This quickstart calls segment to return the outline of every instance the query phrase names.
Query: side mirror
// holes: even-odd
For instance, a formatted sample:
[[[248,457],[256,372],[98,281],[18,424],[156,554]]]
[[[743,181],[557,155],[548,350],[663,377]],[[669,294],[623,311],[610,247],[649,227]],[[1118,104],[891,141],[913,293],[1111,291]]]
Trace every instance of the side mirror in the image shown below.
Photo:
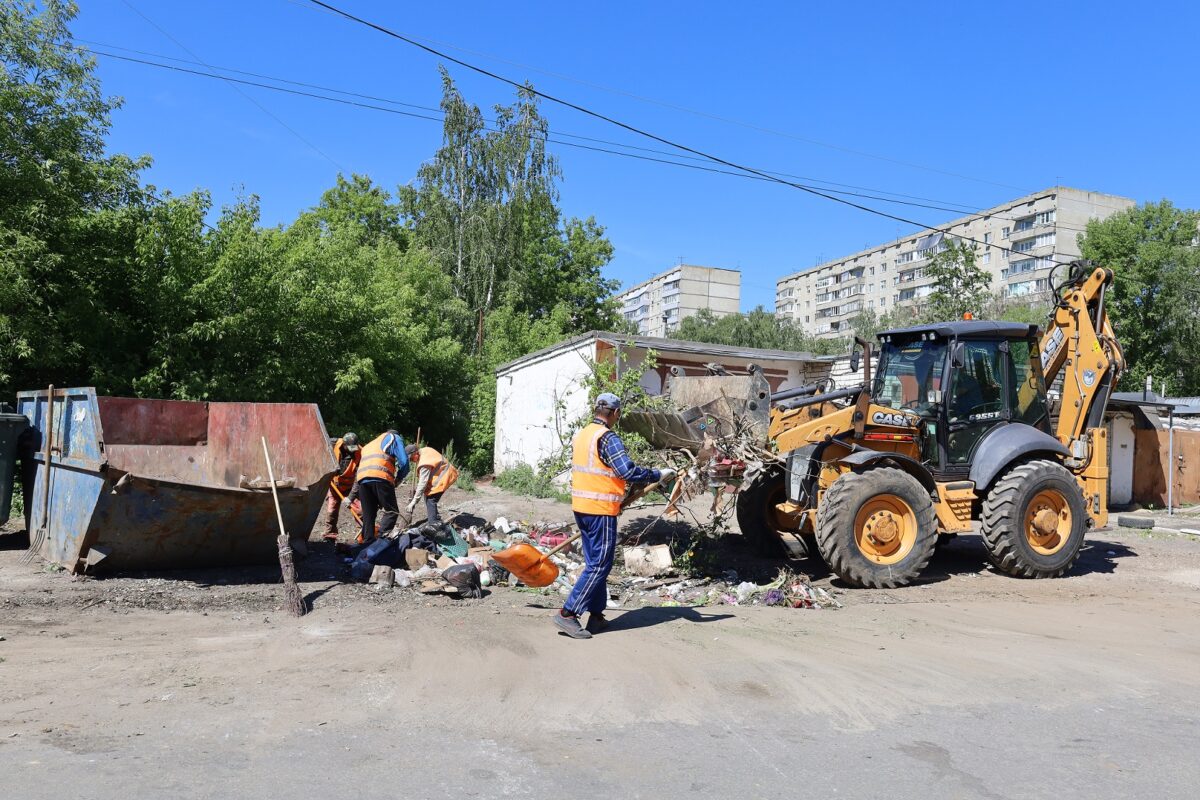
[[[851,352],[849,364],[851,373],[856,373],[860,369],[861,363],[861,351],[856,348]]]
[[[961,342],[956,342],[953,346],[951,353],[951,363],[954,368],[961,368],[965,366],[965,344]]]

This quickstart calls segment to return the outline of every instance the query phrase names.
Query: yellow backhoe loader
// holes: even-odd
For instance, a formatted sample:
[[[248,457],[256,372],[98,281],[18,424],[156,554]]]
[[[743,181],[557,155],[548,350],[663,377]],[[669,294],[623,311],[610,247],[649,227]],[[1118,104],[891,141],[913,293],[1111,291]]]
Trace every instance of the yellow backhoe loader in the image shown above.
[[[1066,280],[1054,288],[1056,306],[1044,332],[1029,324],[967,320],[889,330],[879,335],[878,366],[872,376],[872,345],[860,338],[851,357],[852,371],[862,370],[862,385],[830,392],[771,398],[769,435],[782,460],[762,471],[738,497],[738,519],[744,534],[765,544],[789,534],[814,547],[842,580],[859,587],[890,588],[913,582],[932,557],[939,537],[969,531],[976,520],[991,561],[1001,572],[1020,577],[1058,577],[1076,560],[1087,528],[1107,525],[1107,443],[1103,417],[1108,399],[1126,363],[1105,310],[1105,295],[1114,273],[1075,261]],[[1064,373],[1054,425],[1046,388]]]

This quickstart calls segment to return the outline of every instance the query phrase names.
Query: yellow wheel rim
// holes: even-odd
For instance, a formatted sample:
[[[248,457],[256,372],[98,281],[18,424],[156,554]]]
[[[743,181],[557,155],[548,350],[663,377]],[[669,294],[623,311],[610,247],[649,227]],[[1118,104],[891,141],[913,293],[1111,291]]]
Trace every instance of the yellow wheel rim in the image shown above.
[[[1044,489],[1034,496],[1027,508],[1024,517],[1024,528],[1027,541],[1031,548],[1040,555],[1054,555],[1064,547],[1070,536],[1073,521],[1070,506],[1062,493],[1054,489]]]
[[[918,530],[916,514],[904,500],[897,496],[889,494],[881,494],[869,499],[857,512],[854,527],[856,543],[861,553],[873,562],[881,564],[894,564],[903,560],[912,550],[917,539]]]

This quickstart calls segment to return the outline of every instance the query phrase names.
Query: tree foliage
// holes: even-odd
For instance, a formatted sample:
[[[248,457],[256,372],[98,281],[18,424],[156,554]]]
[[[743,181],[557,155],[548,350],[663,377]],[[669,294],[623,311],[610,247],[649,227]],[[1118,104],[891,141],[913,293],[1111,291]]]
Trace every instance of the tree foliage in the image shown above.
[[[616,324],[611,283],[601,276],[613,250],[596,220],[563,219],[557,204],[558,166],[545,149],[547,126],[530,91],[521,91],[513,105],[496,108],[494,126],[443,75],[446,118],[442,148],[396,196],[363,175],[343,176],[316,203],[287,225],[264,227],[253,195],[216,211],[207,192],[174,197],[141,183],[149,159],[104,154],[111,113],[119,101],[103,96],[92,61],[70,47],[71,2],[0,3],[0,336],[0,392],[47,385],[93,385],[102,393],[190,399],[317,402],[332,433],[351,428],[368,437],[387,426],[422,434],[436,446],[456,442],[473,470],[490,471],[494,416],[495,366],[582,330]]]
[[[1196,359],[1196,344],[1200,339],[1200,249],[1197,245],[1200,211],[1178,209],[1167,200],[1146,203],[1098,221],[1090,221],[1079,240],[1082,256],[1116,272],[1108,307],[1130,366],[1122,381],[1122,389],[1140,390],[1147,375],[1166,382],[1168,393],[1179,395],[1200,394],[1200,359]]]
[[[976,264],[976,251],[970,243],[948,240],[930,258],[924,269],[925,276],[934,278],[933,291],[921,305],[920,318],[925,321],[943,321],[961,319],[968,312],[980,318],[989,298],[990,274]]]
[[[839,339],[819,339],[804,332],[800,326],[791,320],[778,316],[759,306],[747,314],[734,314],[718,317],[710,309],[702,309],[695,315],[683,318],[678,329],[670,335],[676,339],[745,347],[825,354],[845,352],[848,343]]]

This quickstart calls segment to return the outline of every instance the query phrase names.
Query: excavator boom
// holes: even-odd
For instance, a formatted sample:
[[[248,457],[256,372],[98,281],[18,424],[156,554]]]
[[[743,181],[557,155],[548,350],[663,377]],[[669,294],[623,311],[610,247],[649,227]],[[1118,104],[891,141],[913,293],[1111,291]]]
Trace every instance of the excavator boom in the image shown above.
[[[1091,267],[1085,261],[1072,263],[1069,279],[1055,288],[1055,308],[1047,328],[1040,340],[1040,362],[1047,387],[1062,374],[1062,393],[1055,435],[1072,453],[1066,464],[1080,481],[1094,521],[1101,526],[1107,521],[1107,444],[1103,418],[1109,397],[1125,367],[1124,355],[1114,333],[1105,305],[1106,294],[1113,281],[1113,270]]]

